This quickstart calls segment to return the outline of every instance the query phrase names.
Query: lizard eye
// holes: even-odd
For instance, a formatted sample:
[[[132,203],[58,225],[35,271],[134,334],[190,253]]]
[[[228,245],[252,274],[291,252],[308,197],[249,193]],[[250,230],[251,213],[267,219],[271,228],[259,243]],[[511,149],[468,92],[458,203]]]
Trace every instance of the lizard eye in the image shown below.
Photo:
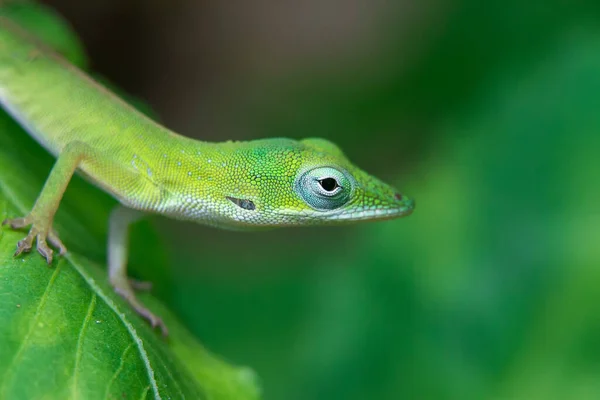
[[[335,178],[328,177],[323,179],[319,180],[319,182],[322,188],[327,192],[334,192],[336,188],[339,188],[340,186]]]
[[[344,172],[331,167],[320,167],[308,171],[301,175],[296,184],[296,191],[308,205],[317,210],[330,210],[338,208],[342,206],[348,202],[353,186],[353,179]]]

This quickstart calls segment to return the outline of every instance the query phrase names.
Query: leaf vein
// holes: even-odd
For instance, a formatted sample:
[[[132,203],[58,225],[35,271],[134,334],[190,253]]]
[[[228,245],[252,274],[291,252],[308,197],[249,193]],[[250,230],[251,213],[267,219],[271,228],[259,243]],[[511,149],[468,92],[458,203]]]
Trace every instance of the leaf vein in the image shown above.
[[[86,274],[83,267],[76,263],[71,253],[67,253],[63,257],[71,263],[75,269],[97,295],[106,303],[122,322],[125,326],[137,347],[140,355],[144,363],[150,384],[147,389],[152,388],[155,399],[161,400],[163,398],[160,395],[156,378],[143,342],[132,325],[123,313],[119,312],[117,305],[104,293],[91,277]],[[21,212],[25,213],[26,209],[8,187],[0,180],[0,189],[4,192],[7,197],[12,198],[13,203]],[[62,263],[59,262],[56,270],[51,279],[52,284],[56,278],[58,270]],[[3,385],[0,389],[0,398],[2,398],[2,390],[6,390],[7,379],[4,379]],[[31,333],[33,325],[37,321],[38,314],[36,313],[28,334],[27,339]],[[44,303],[46,296],[47,290],[44,295]],[[19,354],[22,350],[22,345],[19,350]]]
[[[2,380],[3,384],[0,390],[0,398],[6,398],[5,393],[8,384],[10,380],[9,377],[15,373],[14,367],[18,362],[22,356],[24,350],[27,346],[34,329],[38,322],[39,317],[45,305],[49,295],[51,287],[52,287],[56,279],[61,268],[62,263],[60,261],[49,280],[45,290],[36,309],[34,316],[29,326],[28,330],[15,355],[8,366],[6,374]]]
[[[140,399],[141,400],[146,399],[148,391],[149,391],[150,387],[151,386],[147,386],[144,391],[143,391],[141,396]]]
[[[167,374],[171,380],[173,382],[176,389],[181,395],[180,399],[185,399],[185,393],[183,392],[181,387],[177,381],[173,376],[170,371],[170,367],[169,369],[165,364],[165,370]],[[173,362],[168,355],[165,355],[165,358],[168,358],[171,363]],[[154,349],[155,353],[156,352],[158,350]]]
[[[113,383],[116,379],[123,369],[125,365],[125,360],[127,357],[128,352],[130,351],[133,345],[133,342],[126,347],[121,356],[121,360],[119,365],[115,372],[112,376],[110,380],[108,381],[106,390],[105,395],[105,400],[109,398],[110,389]]]
[[[90,320],[96,305],[96,299],[97,297],[95,293],[92,294],[91,300],[78,337],[77,346],[75,356],[72,390],[72,395],[74,399],[78,398],[77,391],[77,384],[79,369],[79,365],[82,355],[83,339],[89,325]]]
[[[117,306],[100,288],[91,277],[86,274],[81,266],[77,263],[72,254],[67,253],[64,257],[68,260],[91,288],[111,309],[117,316],[125,326],[133,340],[145,365],[148,376],[149,382],[156,399],[163,399],[160,395],[157,382],[146,350],[142,341],[133,325],[129,322],[124,314],[119,311]]]

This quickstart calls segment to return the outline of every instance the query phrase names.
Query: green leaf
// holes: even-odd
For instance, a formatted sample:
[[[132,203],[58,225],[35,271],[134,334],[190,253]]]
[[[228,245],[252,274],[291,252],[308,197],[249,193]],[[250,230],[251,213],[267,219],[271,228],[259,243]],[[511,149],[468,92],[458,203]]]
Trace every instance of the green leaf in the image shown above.
[[[134,312],[109,286],[103,265],[107,218],[114,201],[78,177],[74,177],[57,214],[55,226],[70,250],[66,256],[57,258],[50,267],[35,253],[13,258],[16,243],[26,233],[13,231],[4,226],[0,232],[0,399],[58,399],[185,398],[218,400],[259,398],[259,391],[253,370],[228,364],[204,349],[161,303],[148,294],[139,295],[143,302],[164,319],[170,330],[170,337],[165,340]],[[29,211],[52,166],[53,159],[14,122],[5,113],[0,113],[0,219],[24,215]],[[131,267],[144,277],[165,275],[164,260],[155,234],[151,231],[140,232],[138,228],[131,243],[146,244],[145,248],[132,254]],[[49,23],[57,22],[49,17]]]
[[[256,399],[258,395],[251,370],[232,367],[212,356],[193,339],[158,302],[145,295],[142,300],[164,318],[171,330],[171,337],[166,341],[150,329],[108,286],[105,272],[96,264],[77,254],[69,254],[57,261],[49,268],[36,253],[13,259],[14,245],[24,234],[4,229],[0,241],[0,398],[14,399],[49,398],[177,398],[218,399]],[[0,155],[0,218],[23,214],[27,209],[14,193],[7,175],[15,176],[21,166],[6,164]]]

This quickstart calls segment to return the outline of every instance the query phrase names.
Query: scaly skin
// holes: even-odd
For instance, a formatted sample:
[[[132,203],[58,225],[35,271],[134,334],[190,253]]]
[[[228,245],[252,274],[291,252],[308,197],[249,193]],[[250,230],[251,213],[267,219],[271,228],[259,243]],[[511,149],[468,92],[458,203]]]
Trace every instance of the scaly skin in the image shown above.
[[[29,235],[18,244],[16,254],[29,251],[36,241],[38,251],[51,263],[53,253],[47,242],[64,253],[66,249],[52,229],[53,217],[73,173],[77,169],[92,182],[118,199],[123,206],[115,211],[111,220],[109,251],[109,278],[115,289],[143,316],[166,331],[161,321],[138,302],[126,276],[127,246],[127,226],[143,213],[163,214],[176,219],[190,220],[222,228],[253,229],[287,226],[320,225],[401,217],[412,212],[415,203],[391,187],[353,165],[336,145],[323,139],[292,140],[279,138],[240,142],[210,143],[193,140],[176,134],[146,117],[30,37],[8,20],[0,18],[0,103],[40,144],[57,157],[57,162],[31,212],[24,217],[3,222],[16,229],[32,225]]]

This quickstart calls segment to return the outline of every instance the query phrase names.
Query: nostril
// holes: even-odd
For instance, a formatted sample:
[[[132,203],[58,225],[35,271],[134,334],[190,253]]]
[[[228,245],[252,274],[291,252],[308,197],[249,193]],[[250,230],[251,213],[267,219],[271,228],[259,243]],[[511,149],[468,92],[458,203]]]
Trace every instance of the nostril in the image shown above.
[[[396,193],[394,196],[396,200],[401,201],[403,198],[402,194],[400,193]]]

